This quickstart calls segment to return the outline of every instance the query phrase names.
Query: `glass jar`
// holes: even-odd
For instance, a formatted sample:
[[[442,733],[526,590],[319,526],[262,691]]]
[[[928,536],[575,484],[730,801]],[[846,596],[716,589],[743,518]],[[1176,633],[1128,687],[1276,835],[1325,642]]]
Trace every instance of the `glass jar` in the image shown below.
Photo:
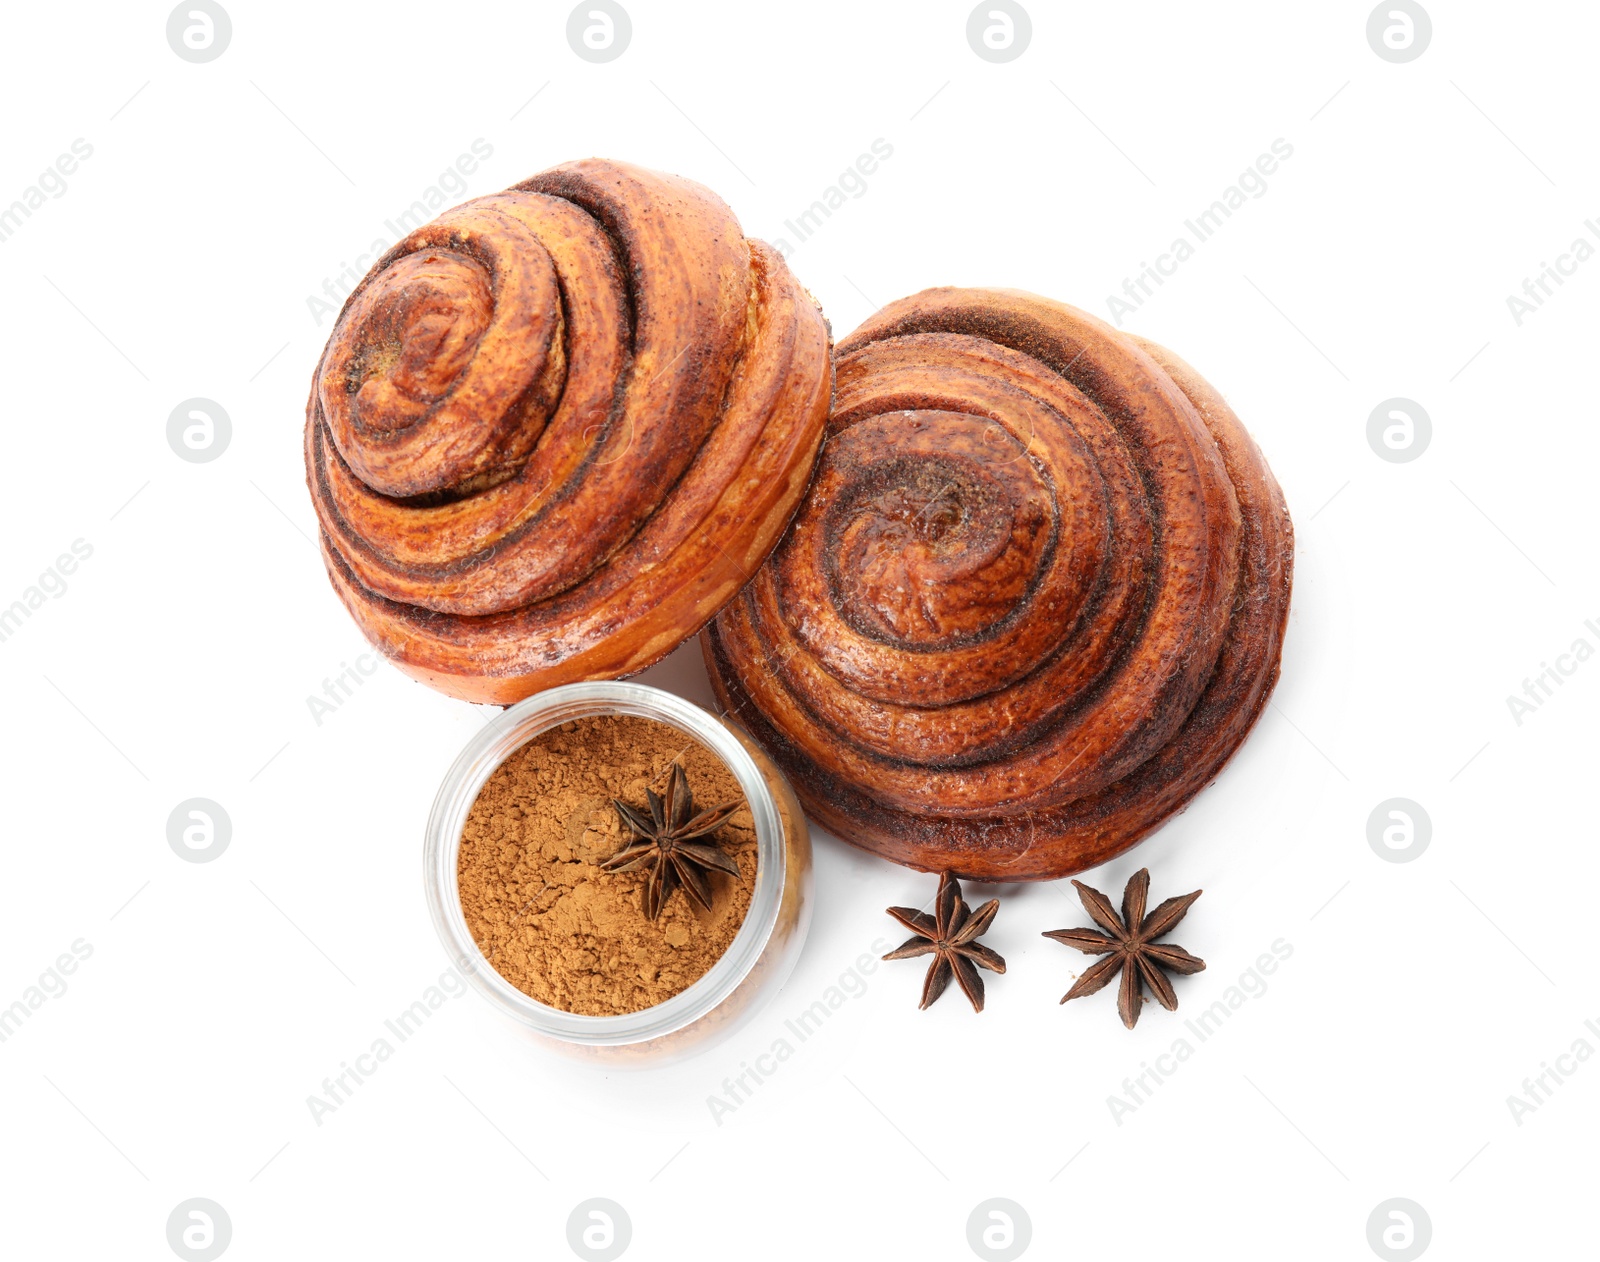
[[[780,988],[793,968],[809,926],[812,871],[809,832],[802,810],[782,773],[742,730],[676,695],[646,685],[619,681],[577,683],[538,693],[505,710],[471,740],[447,773],[427,822],[424,887],[433,922],[449,956],[470,985],[504,1015],[528,1030],[543,1044],[568,1053],[616,1063],[661,1064],[699,1050],[737,1029]],[[637,1012],[604,1017],[572,1013],[543,1004],[510,984],[488,962],[471,936],[459,896],[458,855],[463,828],[473,802],[492,772],[518,748],[555,725],[600,714],[637,716],[671,725],[714,752],[738,781],[753,816],[757,853],[755,883],[749,910],[730,947],[701,978],[668,1000]]]

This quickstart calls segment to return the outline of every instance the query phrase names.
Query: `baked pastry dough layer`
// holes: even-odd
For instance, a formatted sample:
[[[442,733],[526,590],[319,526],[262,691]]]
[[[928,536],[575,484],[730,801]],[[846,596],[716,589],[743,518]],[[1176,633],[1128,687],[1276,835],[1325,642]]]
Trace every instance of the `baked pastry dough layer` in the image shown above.
[[[1258,718],[1276,680],[1291,588],[1294,534],[1282,495],[1257,447],[1224,400],[1180,358],[1072,307],[1019,291],[932,289],[886,307],[838,346],[835,403],[815,480],[790,532],[750,585],[701,637],[718,696],[788,772],[808,812],[840,837],[909,866],[984,880],[1052,879],[1097,865],[1149,834],[1216,776]]]

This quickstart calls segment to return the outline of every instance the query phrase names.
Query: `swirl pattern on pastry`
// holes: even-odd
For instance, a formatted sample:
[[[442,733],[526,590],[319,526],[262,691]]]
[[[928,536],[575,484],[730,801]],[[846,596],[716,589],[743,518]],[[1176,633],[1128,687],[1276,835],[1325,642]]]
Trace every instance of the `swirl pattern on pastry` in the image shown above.
[[[591,159],[558,166],[504,192],[466,202],[412,233],[378,261],[346,302],[313,377],[305,434],[306,463],[326,567],[339,595],[368,638],[408,673],[458,698],[506,704],[555,684],[630,674],[651,664],[704,625],[760,565],[793,514],[811,474],[831,396],[830,334],[819,309],[771,246],[745,238],[729,207],[700,184],[618,163]]]
[[[885,307],[837,348],[835,405],[815,480],[790,532],[749,586],[701,637],[718,698],[769,747],[792,779],[808,811],[839,836],[909,866],[988,880],[1052,879],[1099,864],[1149,834],[1216,775],[1256,720],[1276,680],[1292,577],[1292,528],[1281,493],[1253,441],[1221,397],[1176,356],[1063,304],[1016,291],[933,289]]]

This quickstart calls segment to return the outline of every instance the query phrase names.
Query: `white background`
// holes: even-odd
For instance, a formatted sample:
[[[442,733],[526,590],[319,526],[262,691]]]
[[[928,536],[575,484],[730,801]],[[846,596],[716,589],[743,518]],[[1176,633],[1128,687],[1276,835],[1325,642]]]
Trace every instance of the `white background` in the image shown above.
[[[0,1004],[10,1004],[80,937],[94,953],[0,1048],[0,1234],[8,1258],[161,1259],[171,1208],[204,1195],[232,1217],[230,1258],[567,1257],[566,1216],[585,1197],[614,1198],[632,1218],[636,1258],[778,1256],[967,1258],[966,1217],[986,1197],[1014,1199],[1032,1218],[1031,1256],[1362,1258],[1371,1209],[1399,1196],[1426,1208],[1437,1258],[1567,1257],[1591,1251],[1598,1057],[1517,1125],[1506,1100],[1600,1021],[1593,963],[1595,661],[1517,725],[1505,701],[1600,618],[1593,563],[1597,261],[1587,263],[1519,328],[1504,301],[1600,216],[1594,6],[1431,3],[1433,44],[1410,65],[1382,61],[1366,43],[1367,4],[1032,4],[1032,46],[1009,65],[981,61],[966,44],[967,3],[630,3],[633,43],[615,63],[588,65],[565,42],[566,4],[339,5],[226,0],[234,35],[223,57],[189,65],[167,47],[165,4],[13,5],[4,19],[2,207],[81,136],[94,154],[0,249],[8,475],[0,606],[18,598],[79,537],[94,554],[0,649],[8,820],[0,926]],[[716,1125],[706,1100],[864,952],[900,941],[883,907],[927,900],[933,881],[818,838],[816,923],[793,981],[736,1040],[668,1071],[606,1076],[538,1054],[472,994],[451,1002],[339,1111],[315,1124],[305,1102],[445,967],[421,900],[421,825],[446,766],[488,713],[435,695],[386,666],[319,726],[305,700],[365,649],[320,571],[299,448],[308,378],[326,333],[305,302],[479,137],[494,148],[465,195],[488,193],[562,160],[599,153],[686,175],[719,190],[751,234],[772,239],[878,137],[894,150],[868,185],[790,257],[842,336],[881,303],[933,284],[1018,285],[1095,311],[1280,136],[1294,156],[1127,324],[1195,363],[1245,418],[1284,487],[1298,528],[1294,609],[1275,703],[1220,781],[1153,839],[1085,879],[1110,893],[1148,864],[1155,898],[1206,888],[1174,939],[1210,963],[1128,1033],[1111,992],[1056,1006],[1085,959],[1038,934],[1086,922],[1067,883],[1006,888],[990,942],[1010,964],[977,1017],[956,992],[919,1013],[920,964],[887,964],[743,1106]],[[1294,954],[1145,1104],[1116,1121],[1107,1103],[1280,938]],[[232,415],[232,445],[212,464],[183,463],[166,444],[167,414],[192,395],[215,399]],[[1416,399],[1433,418],[1433,443],[1414,463],[1385,463],[1366,444],[1367,414],[1393,395]],[[193,795],[225,805],[234,839],[215,863],[183,863],[166,844],[167,815]],[[1415,863],[1384,863],[1367,845],[1367,815],[1393,795],[1424,805],[1434,839]],[[646,678],[707,698],[692,645]]]

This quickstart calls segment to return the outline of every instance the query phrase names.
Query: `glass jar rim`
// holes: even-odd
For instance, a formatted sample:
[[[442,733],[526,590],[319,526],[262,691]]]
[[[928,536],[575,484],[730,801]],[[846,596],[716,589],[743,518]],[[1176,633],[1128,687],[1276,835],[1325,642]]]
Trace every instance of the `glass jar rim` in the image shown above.
[[[681,697],[648,685],[617,680],[568,684],[535,694],[501,712],[470,740],[447,772],[430,813],[425,839],[424,878],[430,914],[443,945],[466,981],[503,1013],[547,1037],[582,1046],[613,1047],[646,1042],[669,1035],[703,1018],[737,989],[759,961],[777,923],[786,877],[785,837],[778,806],[754,759],[732,732],[711,713]],[[488,778],[516,749],[562,723],[600,715],[629,715],[667,723],[711,749],[735,776],[752,812],[757,848],[756,880],[749,909],[730,947],[701,978],[662,1003],[628,1014],[594,1016],[568,1012],[537,1001],[503,978],[484,956],[470,933],[459,895],[458,858],[463,827],[471,807]]]

